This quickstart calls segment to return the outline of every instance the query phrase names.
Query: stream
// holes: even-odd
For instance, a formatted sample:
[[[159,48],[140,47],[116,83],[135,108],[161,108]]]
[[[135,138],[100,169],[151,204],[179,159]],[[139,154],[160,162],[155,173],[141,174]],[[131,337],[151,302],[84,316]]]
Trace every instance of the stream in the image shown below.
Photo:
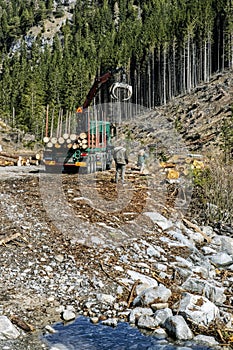
[[[137,328],[131,326],[125,322],[121,322],[114,328],[99,323],[95,325],[87,318],[83,316],[80,316],[72,323],[65,326],[63,323],[58,323],[53,326],[56,333],[52,334],[48,334],[43,337],[43,340],[49,345],[51,350],[132,350],[186,350],[190,349],[201,350],[207,350],[212,348],[206,347],[202,345],[191,344],[187,345],[179,345],[170,343],[165,339],[158,336],[142,334]]]

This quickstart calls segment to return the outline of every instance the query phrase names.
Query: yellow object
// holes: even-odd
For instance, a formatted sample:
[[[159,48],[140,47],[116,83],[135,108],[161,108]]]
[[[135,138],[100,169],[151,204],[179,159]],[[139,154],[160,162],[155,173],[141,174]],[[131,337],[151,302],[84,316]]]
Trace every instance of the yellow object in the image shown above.
[[[204,163],[202,161],[194,160],[193,162],[193,166],[197,169],[204,169]]]
[[[83,166],[84,167],[88,164],[85,162],[76,162],[75,165],[78,166],[82,167]]]
[[[175,164],[170,162],[169,163],[167,162],[160,162],[160,166],[164,168],[174,168],[175,166]]]
[[[167,178],[170,179],[178,179],[179,177],[179,172],[173,169],[169,169],[167,173]]]
[[[44,161],[45,165],[55,165],[56,164],[55,161],[48,161],[46,160]]]

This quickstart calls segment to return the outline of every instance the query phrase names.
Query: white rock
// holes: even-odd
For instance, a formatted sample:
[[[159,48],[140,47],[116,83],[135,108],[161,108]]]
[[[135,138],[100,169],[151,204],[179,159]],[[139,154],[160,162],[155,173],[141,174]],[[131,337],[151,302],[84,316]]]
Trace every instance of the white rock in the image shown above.
[[[156,304],[151,304],[150,307],[155,311],[168,308],[168,303],[154,303]]]
[[[208,226],[202,226],[201,229],[203,233],[204,233],[211,238],[215,236],[215,234],[212,227]]]
[[[154,268],[160,271],[166,272],[168,268],[167,265],[159,263],[154,263]]]
[[[93,317],[89,320],[94,324],[97,324],[99,322],[99,318],[97,317]]]
[[[180,267],[184,267],[191,268],[193,264],[186,259],[182,258],[184,257],[176,256],[175,258],[177,262],[175,263],[174,264]]]
[[[211,336],[201,335],[202,334],[195,336],[193,339],[193,341],[198,342],[200,344],[213,346],[214,345],[218,345],[218,343],[215,339],[215,338]]]
[[[224,295],[225,290],[223,287],[219,287],[212,284],[205,280],[191,277],[192,278],[188,278],[182,285],[182,288],[186,291],[190,292],[190,293],[202,295],[214,303],[224,303],[226,299],[225,293]]]
[[[173,316],[172,310],[169,308],[165,308],[167,309],[158,310],[155,312],[154,317],[156,320],[158,324],[159,325],[163,326],[167,318]]]
[[[198,243],[203,243],[205,239],[204,239],[203,235],[199,234],[201,233],[196,232],[192,232],[189,236],[189,237],[193,242]]]
[[[0,316],[0,340],[15,339],[19,337],[20,335],[19,331],[16,328],[9,319],[5,316]]]
[[[114,269],[117,271],[124,272],[124,271],[123,267],[119,266],[114,266]]]
[[[171,295],[172,294],[170,289],[166,288],[164,285],[160,284],[156,287],[152,287],[145,290],[134,299],[133,304],[135,306],[141,305],[146,306],[155,303],[167,302]]]
[[[135,271],[129,270],[127,270],[127,274],[130,276],[133,281],[137,281],[138,280],[142,282],[143,285],[144,283],[150,286],[150,287],[157,286],[158,286],[158,282],[154,279],[145,275],[142,274]]]
[[[192,321],[196,324],[199,324],[203,326],[207,326],[213,321],[217,318],[219,317],[219,310],[215,305],[214,303],[213,303],[203,296],[197,295],[193,295],[189,293],[184,293],[184,294],[180,302],[180,306],[179,310],[182,315]]]
[[[192,331],[191,331],[183,317],[179,315],[175,315],[168,318],[165,323],[165,327],[168,331],[170,333],[177,339],[180,340],[189,340],[193,338],[193,336]]]
[[[216,250],[212,249],[212,248],[207,246],[203,246],[202,249],[201,249],[204,255],[216,254],[217,253]]]
[[[159,258],[161,255],[162,254],[151,245],[147,248],[146,252],[149,257],[154,257]]]
[[[172,222],[162,215],[156,212],[145,212],[144,214],[146,215],[155,223],[163,230],[167,230],[169,228],[173,227],[174,224]]]
[[[116,298],[114,296],[107,294],[100,293],[96,295],[98,301],[103,303],[110,304],[110,305],[114,303]]]
[[[61,254],[59,254],[55,256],[55,260],[61,263],[63,262],[64,258],[65,257]]]
[[[146,283],[142,283],[142,284],[137,285],[135,289],[135,292],[137,296],[139,295],[145,290],[151,287],[150,286],[150,285]]]
[[[117,293],[118,295],[122,295],[124,291],[124,290],[122,286],[118,286],[117,289]]]
[[[193,266],[191,269],[193,273],[194,274],[195,274],[201,277],[201,278],[208,279],[210,277],[210,273],[209,269],[205,268],[207,267],[201,266]],[[211,276],[212,278],[212,273]]]
[[[68,310],[64,310],[63,314],[62,312],[62,317],[64,321],[68,321],[67,322],[75,319],[76,318],[76,314],[72,311]]]
[[[50,350],[71,350],[69,349],[64,345],[59,343],[58,343],[59,344],[54,344]]]
[[[194,249],[194,244],[186,237],[180,232],[172,230],[170,230],[166,232],[182,244],[192,249]]]
[[[164,339],[168,336],[167,335],[166,331],[162,328],[158,328],[156,329],[155,329],[153,333],[153,337],[157,338],[158,339]]]
[[[117,318],[109,318],[106,320],[102,321],[102,324],[105,325],[113,327],[116,327],[118,323],[118,322]]]
[[[212,262],[218,266],[223,266],[230,265],[230,264],[233,260],[232,256],[229,255],[229,254],[222,252],[219,253],[214,255],[213,255],[209,257]]]
[[[57,332],[54,328],[49,325],[46,325],[45,328],[46,331],[52,334],[57,333]]]
[[[222,236],[220,237],[221,245],[221,250],[226,252],[228,254],[232,256],[233,256],[233,238],[231,237],[226,236]]]
[[[153,312],[151,308],[150,308],[137,307],[133,309],[130,313],[129,318],[129,322],[134,324],[138,318],[142,315],[146,315],[150,316],[153,315]]]
[[[139,328],[148,329],[154,329],[158,326],[158,322],[157,321],[154,317],[147,315],[141,315],[138,320],[137,325]]]

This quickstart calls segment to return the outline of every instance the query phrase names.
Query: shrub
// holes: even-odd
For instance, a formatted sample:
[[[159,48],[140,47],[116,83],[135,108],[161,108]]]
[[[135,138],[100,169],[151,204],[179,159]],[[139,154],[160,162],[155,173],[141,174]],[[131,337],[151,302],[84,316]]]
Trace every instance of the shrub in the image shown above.
[[[233,172],[231,163],[226,164],[224,159],[218,158],[220,159],[210,159],[208,166],[206,166],[204,170],[194,170],[193,173],[194,189],[191,207],[191,214],[199,221],[203,224],[215,225],[219,222],[233,225],[233,210],[232,212],[233,205]]]

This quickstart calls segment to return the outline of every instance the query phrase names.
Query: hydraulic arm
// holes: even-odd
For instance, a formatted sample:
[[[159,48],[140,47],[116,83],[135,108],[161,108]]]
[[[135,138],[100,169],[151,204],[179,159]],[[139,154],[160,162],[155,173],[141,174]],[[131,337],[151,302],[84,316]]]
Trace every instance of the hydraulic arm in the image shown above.
[[[84,109],[88,107],[89,106],[99,90],[101,86],[117,73],[120,72],[121,74],[121,81],[119,82],[113,83],[110,89],[111,96],[116,99],[120,99],[117,95],[117,90],[119,89],[124,90],[125,94],[125,96],[123,100],[125,101],[130,99],[132,95],[132,86],[126,83],[126,74],[124,68],[120,67],[113,70],[109,71],[101,76],[100,77],[96,77],[94,82],[90,90],[82,107]]]

